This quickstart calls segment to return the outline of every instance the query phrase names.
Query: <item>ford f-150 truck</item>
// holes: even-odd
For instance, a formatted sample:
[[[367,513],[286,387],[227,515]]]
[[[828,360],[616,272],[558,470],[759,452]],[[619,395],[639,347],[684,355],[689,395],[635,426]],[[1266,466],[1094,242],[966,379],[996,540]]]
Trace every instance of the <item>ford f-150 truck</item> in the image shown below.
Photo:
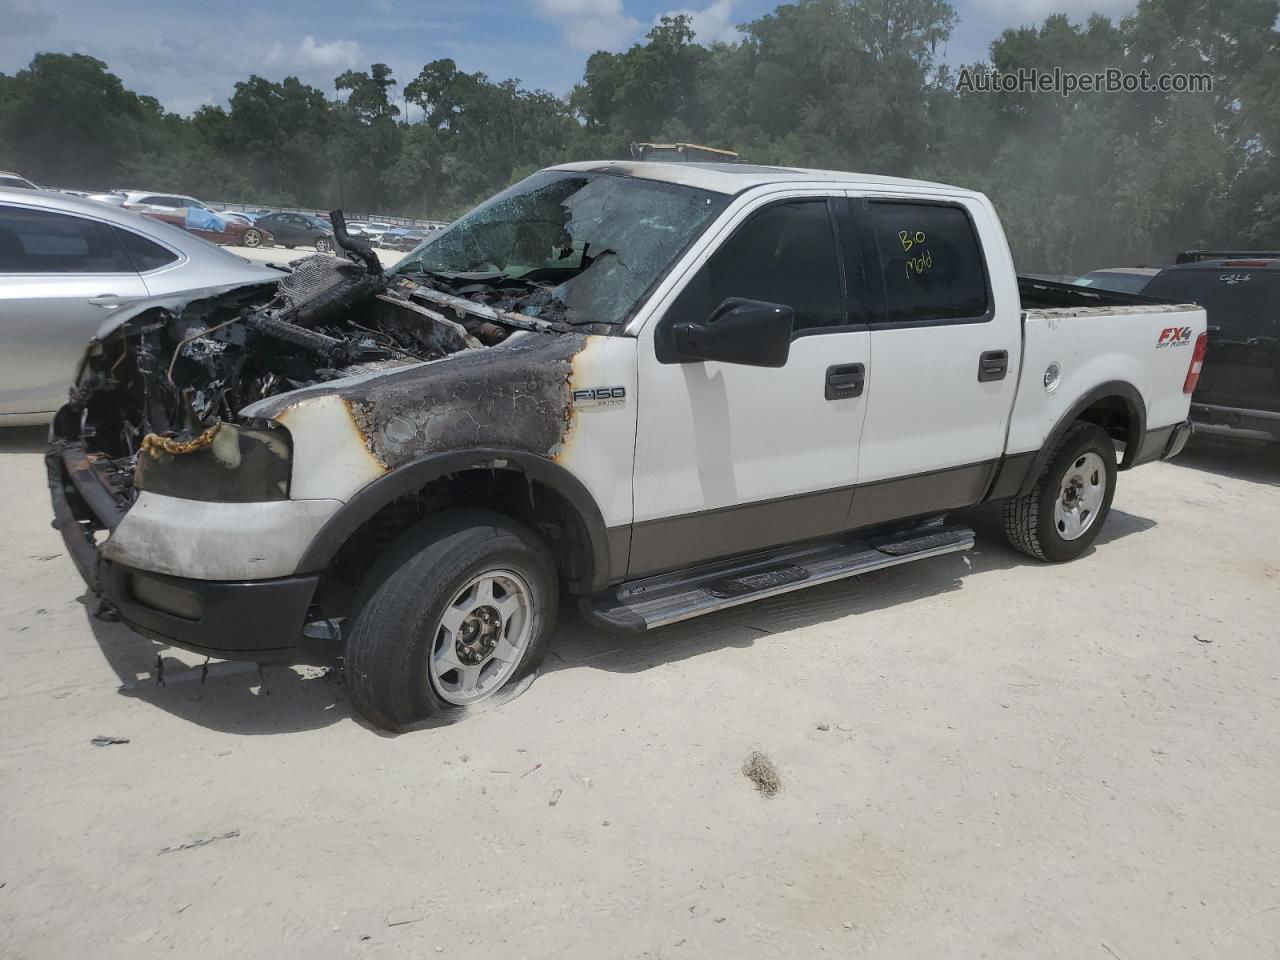
[[[971,547],[974,533],[946,518],[957,509],[1000,500],[1012,545],[1041,561],[1069,561],[1088,549],[1106,520],[1120,470],[1178,453],[1188,436],[1187,411],[1204,350],[1205,316],[1201,308],[1018,278],[998,218],[984,195],[943,185],[862,175],[739,165],[590,162],[547,168],[497,195],[408,255],[388,274],[334,213],[335,236],[360,262],[312,256],[277,284],[143,303],[99,332],[52,430],[48,461],[56,521],[85,579],[134,630],[164,643],[220,658],[293,663],[340,655],[352,704],[374,724],[393,729],[509,694],[539,667],[565,592],[591,624],[638,632],[776,594]]]

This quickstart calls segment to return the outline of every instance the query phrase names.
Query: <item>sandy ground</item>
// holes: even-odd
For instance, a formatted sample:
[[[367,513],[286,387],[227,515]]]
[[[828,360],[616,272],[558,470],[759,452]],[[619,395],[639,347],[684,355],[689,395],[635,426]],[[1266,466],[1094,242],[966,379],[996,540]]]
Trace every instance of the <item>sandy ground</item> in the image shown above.
[[[458,724],[390,738],[352,719],[341,687],[316,673],[215,664],[203,685],[194,658],[163,650],[165,685],[156,683],[157,645],[87,615],[81,584],[49,522],[36,430],[0,436],[0,495],[6,505],[0,573],[0,955],[7,958],[292,957],[844,957],[866,953],[895,958],[1274,958],[1280,954],[1280,549],[1280,453],[1208,448],[1122,476],[1114,512],[1094,551],[1068,567],[1037,565],[1010,552],[981,515],[979,549],[733,610],[625,642],[596,635],[567,619],[543,675],[516,701]],[[771,757],[782,782],[776,798],[762,798],[740,771],[753,750]],[[98,735],[128,738],[128,744],[92,746]]]

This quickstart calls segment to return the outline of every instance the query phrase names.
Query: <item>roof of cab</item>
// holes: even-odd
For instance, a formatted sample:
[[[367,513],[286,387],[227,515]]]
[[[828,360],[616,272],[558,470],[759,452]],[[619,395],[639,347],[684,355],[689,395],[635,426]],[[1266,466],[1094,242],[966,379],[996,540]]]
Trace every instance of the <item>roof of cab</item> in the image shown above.
[[[734,195],[759,186],[800,182],[831,182],[862,189],[900,190],[907,193],[944,191],[950,194],[977,195],[974,191],[932,182],[857,173],[736,163],[668,162],[613,160],[569,163],[549,168],[558,171],[605,173],[683,185],[720,193]]]

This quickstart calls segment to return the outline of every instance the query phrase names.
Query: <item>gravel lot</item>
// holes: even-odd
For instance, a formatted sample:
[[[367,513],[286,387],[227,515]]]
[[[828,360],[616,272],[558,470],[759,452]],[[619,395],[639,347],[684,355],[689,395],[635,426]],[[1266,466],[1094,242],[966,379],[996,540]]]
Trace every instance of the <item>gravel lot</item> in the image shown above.
[[[389,738],[352,720],[341,687],[318,673],[215,663],[202,685],[197,661],[88,616],[81,584],[49,522],[38,431],[0,431],[0,493],[5,503],[0,629],[0,957],[274,957],[810,957],[868,954],[898,958],[1275,958],[1280,952],[1280,644],[1280,452],[1193,446],[1181,460],[1122,474],[1114,512],[1094,551],[1068,567],[1036,565],[1009,551],[982,515],[978,549],[726,612],[624,642],[565,621],[543,675],[520,699],[457,724]],[[741,771],[753,750],[771,759],[782,785],[774,798],[760,796]],[[95,747],[94,736],[129,738],[127,743]]]

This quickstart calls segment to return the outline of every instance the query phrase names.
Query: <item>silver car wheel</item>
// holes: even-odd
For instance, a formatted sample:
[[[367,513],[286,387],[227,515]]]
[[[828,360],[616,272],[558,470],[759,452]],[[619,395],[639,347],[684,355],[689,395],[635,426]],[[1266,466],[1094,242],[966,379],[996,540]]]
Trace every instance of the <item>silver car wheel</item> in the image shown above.
[[[332,246],[329,240],[323,237],[316,240],[315,249],[320,253],[328,253],[332,251]]]
[[[429,660],[430,680],[439,696],[450,704],[465,705],[482,700],[500,690],[516,669],[533,635],[533,594],[526,580],[515,572],[503,569],[487,571],[476,576],[456,595],[442,616],[434,634]]]
[[[1083,454],[1068,466],[1062,480],[1058,496],[1054,504],[1054,522],[1059,535],[1065,540],[1077,540],[1089,530],[1097,518],[1106,494],[1107,474],[1102,458],[1096,453],[1088,452]]]
[[[243,236],[242,241],[243,245],[247,247],[254,248],[258,247],[262,241],[262,237],[259,231],[250,228]]]

